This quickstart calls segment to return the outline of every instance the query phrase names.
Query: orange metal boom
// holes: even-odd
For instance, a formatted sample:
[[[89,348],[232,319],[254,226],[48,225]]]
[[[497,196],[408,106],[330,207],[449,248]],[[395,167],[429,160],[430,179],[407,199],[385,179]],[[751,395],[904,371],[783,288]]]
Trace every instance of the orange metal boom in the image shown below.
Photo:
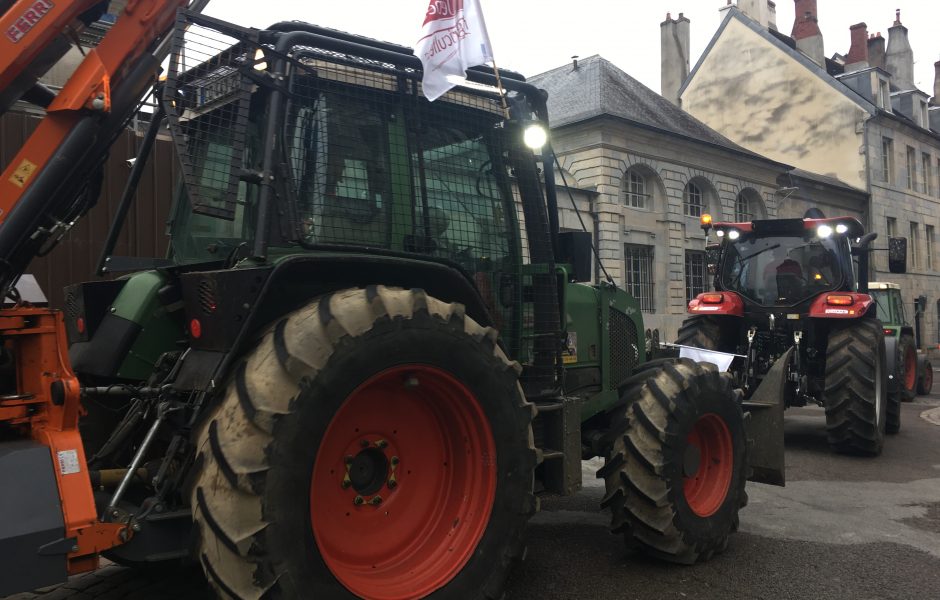
[[[47,105],[47,114],[0,177],[0,296],[4,295],[34,255],[36,240],[54,231],[58,220],[75,216],[74,201],[89,178],[89,166],[98,164],[156,77],[161,57],[152,56],[155,47],[172,29],[177,11],[187,0],[130,0],[96,49],[91,49],[59,94]],[[0,396],[0,427],[21,437],[49,447],[64,525],[63,546],[45,554],[64,554],[68,574],[96,568],[99,552],[128,541],[132,533],[126,524],[99,522],[77,423],[81,410],[79,382],[69,366],[62,314],[52,309],[19,306],[0,310],[0,342],[15,364],[15,381],[2,381],[8,391],[15,385],[16,393]],[[47,59],[43,50],[90,8],[99,8],[99,0],[19,0],[0,17],[0,89],[32,77],[33,61]],[[0,485],[12,491],[14,482],[4,481]]]

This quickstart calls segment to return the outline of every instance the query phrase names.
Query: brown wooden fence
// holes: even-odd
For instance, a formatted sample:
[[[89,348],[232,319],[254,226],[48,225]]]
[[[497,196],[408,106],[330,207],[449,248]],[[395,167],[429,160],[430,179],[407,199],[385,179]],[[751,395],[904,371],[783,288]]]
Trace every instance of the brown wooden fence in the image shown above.
[[[95,207],[79,221],[62,241],[48,256],[35,259],[27,271],[35,276],[54,307],[63,307],[63,287],[68,284],[95,279],[94,270],[130,171],[126,161],[135,156],[141,141],[141,135],[127,130],[113,146],[105,167],[105,174],[101,194]],[[177,165],[172,150],[172,144],[168,138],[158,138],[139,186],[136,200],[128,215],[114,253],[122,256],[165,257],[167,245],[165,231],[176,179]],[[10,161],[39,121],[38,116],[11,111],[0,117],[0,171]]]

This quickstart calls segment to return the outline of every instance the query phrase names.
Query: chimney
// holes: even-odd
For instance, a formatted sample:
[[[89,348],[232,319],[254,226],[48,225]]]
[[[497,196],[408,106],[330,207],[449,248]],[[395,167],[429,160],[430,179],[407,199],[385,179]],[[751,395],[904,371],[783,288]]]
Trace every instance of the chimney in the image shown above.
[[[769,6],[767,0],[738,0],[737,8],[742,12],[762,26],[767,27],[769,23]]]
[[[678,19],[673,20],[668,12],[665,21],[661,23],[661,92],[662,96],[677,106],[681,106],[678,92],[689,73],[690,65],[689,49],[690,43],[690,21],[680,12]]]
[[[722,22],[725,18],[728,12],[732,7],[732,0],[727,0],[726,5],[720,7],[719,10],[720,19]]]
[[[822,34],[818,26],[817,9],[817,0],[795,0],[795,19],[791,36],[796,42],[797,48],[804,54],[820,66],[825,67],[825,54]]]
[[[869,63],[872,67],[876,67],[887,70],[886,63],[885,39],[879,31],[878,33],[871,36],[868,41],[868,47]]]
[[[892,74],[892,82],[899,90],[907,90],[914,89],[913,76],[913,53],[908,38],[908,29],[901,24],[900,17],[900,8],[896,12],[896,19],[893,26],[888,31],[889,35],[887,45],[886,60],[887,70]]]
[[[850,26],[851,46],[849,51],[845,58],[845,73],[859,70],[868,67],[868,40],[867,25],[863,22]]]
[[[776,3],[771,0],[767,0],[768,12],[768,28],[773,31],[778,31],[776,19]]]
[[[578,61],[579,55],[574,55],[570,58],[572,59],[573,70],[578,70],[579,66],[578,65]]]
[[[934,106],[940,106],[940,61],[934,63],[935,68],[934,95],[930,103]]]

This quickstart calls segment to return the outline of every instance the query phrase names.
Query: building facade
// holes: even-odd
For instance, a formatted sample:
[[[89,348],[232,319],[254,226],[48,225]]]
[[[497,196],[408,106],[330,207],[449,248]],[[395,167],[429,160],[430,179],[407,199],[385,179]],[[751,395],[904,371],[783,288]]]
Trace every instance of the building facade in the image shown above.
[[[794,174],[805,170],[846,190],[868,195],[866,204],[860,212],[867,229],[880,235],[875,247],[885,247],[887,236],[908,237],[908,274],[899,275],[888,273],[886,252],[875,252],[870,279],[901,284],[908,314],[914,315],[914,298],[926,297],[922,344],[933,346],[940,342],[940,258],[936,236],[940,220],[940,107],[932,107],[930,96],[913,85],[913,56],[899,12],[888,32],[887,48],[881,35],[869,35],[863,22],[849,28],[850,51],[826,59],[816,18],[816,0],[796,0],[798,18],[790,37],[780,33],[746,12],[730,6],[716,34],[678,93],[683,109],[743,147],[797,167]]]
[[[598,55],[531,77],[528,81],[548,92],[553,144],[561,169],[555,180],[577,190],[573,197],[594,239],[605,274],[639,300],[647,327],[658,330],[662,340],[674,339],[689,299],[709,287],[704,258],[704,236],[699,219],[706,212],[718,220],[745,220],[775,216],[783,198],[798,211],[803,199],[780,194],[781,182],[787,182],[789,166],[753,153],[723,138]],[[559,191],[562,229],[581,229],[563,189]]]

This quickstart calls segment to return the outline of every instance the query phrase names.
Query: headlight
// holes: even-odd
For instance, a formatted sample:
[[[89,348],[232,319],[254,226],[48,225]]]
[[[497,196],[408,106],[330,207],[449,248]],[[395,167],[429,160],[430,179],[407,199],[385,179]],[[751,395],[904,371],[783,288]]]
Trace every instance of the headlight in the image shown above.
[[[723,230],[717,230],[716,232],[716,236],[719,237],[724,237],[725,233],[725,231]]]
[[[523,140],[526,146],[533,150],[539,150],[544,146],[547,141],[547,133],[544,127],[539,124],[531,124],[525,128],[523,135]]]
[[[740,233],[739,231],[735,229],[730,229],[727,234],[729,239],[731,240],[735,240],[739,238],[740,237]]]
[[[848,226],[842,223],[840,223],[836,225],[835,229],[836,233],[841,234],[845,234],[848,230]]]
[[[832,227],[824,224],[817,226],[816,233],[819,238],[827,238],[832,235],[833,231]]]

